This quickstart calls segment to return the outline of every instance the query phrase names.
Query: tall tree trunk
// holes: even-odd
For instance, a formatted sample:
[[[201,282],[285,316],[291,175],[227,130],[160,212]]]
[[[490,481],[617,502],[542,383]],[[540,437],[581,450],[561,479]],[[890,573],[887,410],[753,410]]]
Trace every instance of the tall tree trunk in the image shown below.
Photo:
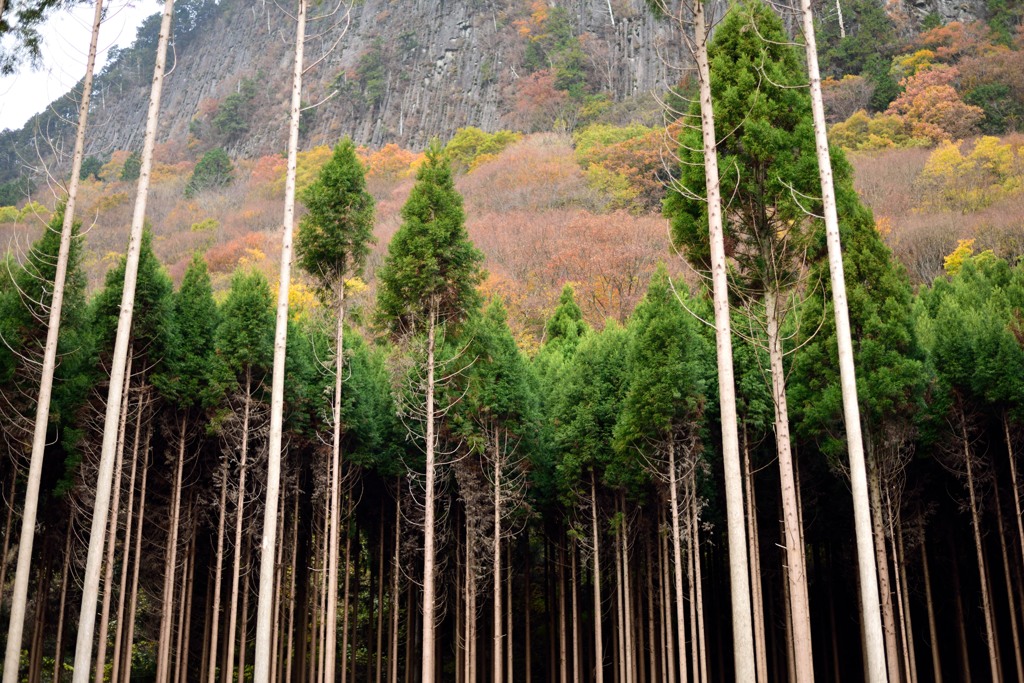
[[[615,683],[628,683],[627,676],[625,648],[625,626],[624,615],[625,611],[624,604],[622,566],[622,544],[620,540],[622,532],[622,524],[617,524],[615,529],[614,550],[614,555],[616,579],[616,641],[617,645],[615,653],[617,675]],[[566,683],[562,677],[562,683]]]
[[[149,448],[152,429],[151,425],[147,423],[146,434],[144,441],[145,447],[142,452],[143,464],[139,508],[135,530],[136,534],[133,554],[135,559],[132,570],[132,584],[127,617],[128,621],[125,642],[124,661],[122,665],[124,683],[130,681],[131,677],[132,659],[134,639],[135,621],[137,606],[143,530],[144,524],[148,469]]]
[[[745,519],[739,451],[731,327],[721,202],[720,181],[707,45],[709,34],[706,27],[703,0],[693,0],[694,55],[697,68],[705,171],[713,287],[713,300],[716,334],[716,350],[720,399],[720,422],[722,429],[729,568],[730,577],[734,668],[735,681],[753,681],[756,675],[745,527]]]
[[[234,544],[234,553],[232,569],[231,590],[228,617],[228,627],[226,637],[226,651],[225,666],[221,673],[221,681],[230,681],[234,679],[235,656],[235,647],[238,624],[237,620],[243,545],[243,531],[245,504],[245,493],[252,397],[252,368],[247,368],[243,409],[242,436],[239,465],[239,479],[236,506]]]
[[[325,648],[325,678],[329,681],[335,681],[335,661],[337,650],[338,574],[338,545],[340,504],[339,477],[341,461],[341,406],[344,360],[343,336],[344,332],[344,278],[338,286],[338,307],[336,313],[335,348],[335,375],[333,409],[332,459],[330,473],[328,543],[328,595],[326,619],[327,642]],[[346,586],[348,579],[348,547],[346,553]],[[342,674],[342,683],[346,680],[344,670]]]
[[[909,606],[906,602],[908,596],[904,589],[901,579],[902,573],[902,563],[900,558],[897,534],[902,533],[899,524],[895,519],[897,514],[891,502],[891,497],[887,491],[886,496],[887,517],[889,521],[890,546],[892,551],[897,610],[899,615],[900,633],[900,642],[903,665],[904,680],[908,683],[915,683],[911,663],[911,648],[910,639],[912,635],[908,634],[909,626]]]
[[[899,563],[899,568],[898,572],[905,612],[903,620],[909,671],[909,683],[917,683],[918,677],[913,623],[910,602],[910,594],[907,576],[902,524],[900,520],[896,529],[896,557]]]
[[[284,388],[287,332],[289,317],[288,305],[292,251],[297,154],[300,118],[302,106],[301,98],[305,34],[308,0],[299,0],[296,25],[296,37],[290,117],[288,164],[286,179],[282,243],[275,333],[265,512],[266,518],[263,525],[255,649],[254,683],[269,683],[271,673],[269,663],[271,637],[274,578],[274,550],[276,543],[278,500],[280,493],[280,468],[282,448]]]
[[[4,541],[0,558],[0,587],[6,586],[6,578],[13,520],[15,509],[15,496],[17,480],[17,466],[12,462],[12,470],[9,477],[9,485],[8,492],[4,500],[4,504],[7,508],[6,519],[4,529]]]
[[[982,542],[981,514],[978,505],[972,464],[973,456],[966,424],[966,417],[961,409],[960,414],[960,431],[966,468],[972,526],[980,584],[985,625],[985,636],[992,679],[995,683],[1001,680],[1001,673],[997,651],[995,627]]]
[[[130,403],[131,372],[133,356],[132,348],[129,347],[120,420],[118,430],[118,439],[113,486],[111,494],[109,527],[107,532],[103,595],[101,601],[101,613],[97,651],[95,680],[102,680],[104,671],[108,644],[110,604],[113,587],[114,564],[117,536],[119,506],[121,495],[127,414]]]
[[[870,490],[871,519],[873,526],[874,546],[876,559],[874,564],[878,571],[877,583],[881,602],[881,612],[884,626],[885,644],[889,681],[896,682],[901,680],[895,621],[892,600],[892,593],[887,555],[886,551],[882,504],[881,499],[880,465],[877,461],[877,455],[872,447],[869,451],[868,473]],[[870,623],[870,617],[866,615],[866,620]]]
[[[1014,654],[1018,681],[1024,682],[1024,662],[1022,655],[1017,615],[1017,607],[1012,597],[1015,593],[1011,576],[1011,567],[1007,548],[999,494],[999,486],[994,486],[995,503],[1001,554],[1004,574],[1008,607],[1010,615],[1012,643]]]
[[[435,667],[435,504],[434,498],[435,474],[435,417],[434,412],[435,370],[434,363],[436,326],[437,322],[437,301],[431,301],[428,326],[426,409],[425,480],[424,543],[422,607],[423,621],[422,625],[421,676],[422,683],[433,683]]]
[[[695,575],[694,579],[696,587],[695,596],[697,619],[697,639],[699,643],[699,661],[701,674],[700,679],[701,683],[708,683],[709,678],[703,606],[703,598],[700,536],[699,531],[699,510],[697,500],[696,469],[692,475],[691,489],[692,551]]]
[[[281,677],[280,661],[281,657],[281,638],[282,604],[283,596],[282,587],[284,572],[284,556],[285,544],[284,525],[287,514],[286,508],[287,500],[287,489],[280,499],[280,506],[278,516],[278,546],[276,550],[275,571],[275,579],[276,583],[274,593],[276,597],[274,602],[273,613],[272,645],[270,667],[273,682],[280,681]]]
[[[91,670],[92,651],[105,529],[107,524],[112,483],[113,462],[116,448],[116,435],[132,320],[141,244],[164,73],[166,50],[169,39],[174,0],[166,0],[160,31],[142,154],[139,180],[125,264],[125,274],[108,391],[100,462],[98,472],[86,565],[83,575],[83,588],[76,648],[73,683],[87,683]],[[15,683],[13,678],[4,683]]]
[[[801,682],[814,680],[809,601],[804,553],[791,445],[780,327],[780,309],[779,292],[770,287],[765,296],[767,322],[768,348],[771,372],[775,433],[779,465],[783,519],[785,553],[792,620],[794,659],[796,680]]]
[[[294,496],[292,516],[292,546],[290,558],[290,565],[287,646],[287,652],[285,664],[284,683],[291,683],[293,666],[296,635],[295,622],[296,592],[296,577],[298,569],[298,531],[299,509],[299,485],[297,477]],[[303,642],[306,640],[304,631],[300,636]]]
[[[43,636],[44,632],[51,572],[51,555],[47,551],[39,576],[36,597],[36,611],[30,649],[30,659],[28,683],[39,683],[41,675],[42,663]]]
[[[622,550],[621,556],[623,584],[623,599],[624,611],[623,615],[624,635],[624,648],[626,679],[627,683],[635,683],[636,671],[633,626],[632,592],[630,587],[629,538],[628,515],[626,508],[624,495],[620,494],[620,508],[622,512],[622,525],[620,539]]]
[[[651,540],[649,535],[645,535],[645,543],[646,565],[645,569],[647,605],[647,632],[648,672],[644,680],[654,680],[658,678],[656,620],[657,610],[657,601],[654,585],[653,574],[657,566],[654,561],[651,546]]]
[[[211,622],[211,632],[209,645],[211,653],[208,662],[207,683],[215,683],[219,632],[221,610],[221,596],[223,568],[227,492],[228,466],[226,454],[222,459],[221,466],[221,482],[219,502],[219,510],[213,596],[213,610]]]
[[[673,617],[671,593],[670,566],[667,535],[659,534],[659,552],[661,568],[661,602],[662,612],[661,617],[664,648],[663,657],[663,668],[666,673],[665,680],[669,683],[676,683],[676,639],[673,628]],[[663,519],[663,515],[659,512],[659,517]]]
[[[525,683],[531,683],[532,679],[532,634],[531,625],[532,603],[531,578],[532,567],[529,540],[529,532],[527,531],[525,585],[524,594],[525,598],[524,623],[524,653]],[[597,607],[597,618],[600,619],[600,607]]]
[[[669,451],[669,485],[672,531],[675,602],[679,679],[681,683],[687,683],[688,679],[686,655],[685,634],[685,602],[683,584],[682,538],[680,524],[680,510],[675,445],[674,441],[670,440],[668,445]]]
[[[348,678],[347,666],[348,662],[350,610],[351,595],[350,591],[351,579],[351,564],[352,542],[351,529],[349,528],[352,511],[352,492],[348,491],[348,508],[345,520],[346,524],[345,570],[343,606],[342,643],[341,674],[341,683],[346,683]],[[328,631],[330,631],[330,606],[332,602],[329,587],[328,592],[328,617],[326,621]],[[330,681],[336,680],[332,675],[328,675],[325,666],[325,680]],[[328,658],[331,658],[329,645],[332,641],[329,634],[328,639]],[[337,599],[335,595],[333,603],[336,612],[337,606]],[[357,547],[357,559],[359,552]]]
[[[813,15],[810,0],[801,0],[802,22],[809,77],[816,150],[822,194],[836,331],[854,513],[854,525],[857,553],[861,608],[864,618],[862,626],[867,663],[866,682],[883,683],[886,679],[886,662],[878,597],[878,583],[872,550],[872,526],[854,360],[834,187],[824,112]]]
[[[158,646],[157,683],[167,683],[171,680],[170,667],[170,655],[173,630],[173,619],[175,595],[174,586],[177,569],[177,550],[179,535],[182,481],[185,452],[187,425],[187,416],[182,415],[179,431],[179,446],[171,497],[171,515],[165,559],[165,572],[162,601],[160,636]]]
[[[186,683],[190,673],[188,666],[190,655],[190,639],[192,619],[191,615],[194,591],[196,529],[194,520],[190,532],[191,536],[186,558],[187,562],[183,587],[182,598],[184,602],[183,611],[184,618],[179,627],[179,637],[180,645],[178,654],[177,677],[177,683]]]
[[[103,1],[96,1],[85,74],[83,81],[75,143],[52,293],[36,408],[32,447],[22,517],[22,524],[5,651],[3,683],[17,683],[37,513],[39,493],[49,420],[52,385],[55,369],[67,268],[70,252],[79,179],[84,153],[84,144],[90,103],[100,27],[103,16]],[[0,587],[4,586],[10,526],[9,522],[5,532],[4,567],[0,574]],[[13,511],[14,476],[8,501],[9,510]],[[119,422],[116,418],[107,423],[111,430]],[[0,18],[4,11],[4,0],[0,0]],[[94,561],[99,562],[102,543]],[[105,519],[97,532],[102,535]],[[95,604],[90,602],[89,611],[94,611]],[[99,578],[97,566],[96,571],[97,591]],[[154,83],[154,89],[159,88],[158,79]],[[112,399],[119,404],[120,395]]]
[[[757,678],[757,683],[768,683],[767,652],[766,648],[764,607],[761,578],[756,499],[753,472],[751,468],[747,424],[743,421],[743,462],[746,486],[746,500],[748,519],[747,531],[750,560],[751,591],[753,611],[753,622]]]
[[[928,559],[925,542],[926,534],[922,534],[921,543],[921,554],[929,628],[929,642],[931,653],[933,672],[931,680],[935,683],[942,683],[942,671],[935,614]]]
[[[694,683],[701,683],[701,662],[699,646],[700,632],[702,625],[698,625],[697,610],[698,601],[696,593],[694,562],[695,547],[693,541],[693,532],[690,524],[692,520],[689,504],[686,504],[687,567],[687,579],[690,628],[690,656]],[[684,504],[696,493],[687,485],[685,489]]]
[[[596,492],[596,476],[592,469],[590,474],[591,494],[591,521],[593,545],[593,571],[592,582],[594,606],[594,679],[595,683],[604,683],[604,665],[602,619],[602,599],[600,565],[600,544]],[[529,612],[529,595],[527,595],[527,612]]]
[[[1015,517],[1020,547],[1022,555],[1022,566],[1024,566],[1024,515],[1022,515],[1015,450],[1011,436],[1009,424],[1010,419],[1008,411],[1003,411],[1002,421],[1005,443],[1007,450],[1011,476],[1011,487],[1013,494]]]
[[[118,683],[122,659],[124,614],[126,596],[128,571],[131,558],[132,532],[134,505],[135,483],[141,432],[142,417],[146,395],[146,391],[140,391],[139,406],[134,431],[132,461],[129,484],[128,504],[125,519],[125,536],[116,617],[117,625],[115,631],[114,648],[110,681]],[[136,557],[134,562],[138,563],[140,558]]]
[[[249,584],[249,577],[251,572],[252,562],[251,554],[252,550],[252,544],[248,534],[243,544],[245,548],[245,580],[242,585],[242,608],[239,629],[239,636],[237,682],[242,683],[246,682],[246,663],[248,647],[249,608],[251,592]]]
[[[512,590],[513,586],[512,543],[510,539],[508,549],[508,561],[506,573],[506,593],[508,597],[506,604],[506,649],[507,683],[514,683],[513,628],[513,594]]]
[[[65,610],[71,553],[71,541],[74,516],[70,515],[68,521],[61,578],[61,594],[59,606],[57,630],[55,635],[54,664],[52,679],[53,683],[59,683],[63,672],[63,629],[65,617]],[[126,546],[129,539],[126,533]]]
[[[504,662],[502,624],[503,616],[502,591],[502,570],[501,539],[502,535],[501,458],[497,430],[495,428],[493,441],[494,473],[493,487],[494,495],[493,503],[494,509],[493,570],[492,574],[493,586],[492,590],[493,598],[493,650],[492,655],[493,683],[503,683],[503,674]]]

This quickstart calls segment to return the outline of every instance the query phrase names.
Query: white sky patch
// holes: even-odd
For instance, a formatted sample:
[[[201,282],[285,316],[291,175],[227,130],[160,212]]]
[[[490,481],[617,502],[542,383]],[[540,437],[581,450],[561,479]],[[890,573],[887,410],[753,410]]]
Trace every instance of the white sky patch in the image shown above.
[[[83,78],[95,8],[93,3],[83,3],[69,12],[58,12],[39,31],[43,37],[42,66],[37,71],[24,64],[19,73],[0,79],[0,130],[21,128],[29,118],[45,109],[47,105],[67,92]],[[100,32],[96,65],[96,73],[106,64],[108,51],[113,47],[127,47],[134,41],[136,30],[144,18],[162,10],[157,0],[114,0],[106,5],[106,17]]]

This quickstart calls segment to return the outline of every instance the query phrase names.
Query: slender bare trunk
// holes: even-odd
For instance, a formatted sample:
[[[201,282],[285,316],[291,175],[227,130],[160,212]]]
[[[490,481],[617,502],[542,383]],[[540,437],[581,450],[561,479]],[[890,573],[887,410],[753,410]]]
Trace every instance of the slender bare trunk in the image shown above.
[[[896,545],[896,554],[899,564],[899,579],[902,590],[905,614],[904,619],[904,629],[909,670],[910,674],[909,679],[910,683],[917,683],[918,677],[914,632],[910,602],[910,594],[907,576],[903,536],[902,523],[897,524]]]
[[[147,485],[149,448],[152,426],[147,424],[146,435],[144,441],[145,447],[142,453],[143,463],[139,510],[136,525],[135,547],[133,553],[135,559],[132,571],[132,585],[129,605],[127,631],[125,641],[125,650],[123,667],[123,681],[127,683],[131,678],[132,659],[134,639],[135,621],[137,606],[142,543]]]
[[[183,415],[180,424],[178,456],[175,468],[175,475],[171,497],[171,515],[165,559],[165,575],[162,599],[161,622],[158,655],[157,683],[166,683],[171,680],[170,667],[170,655],[172,636],[175,594],[174,585],[177,569],[177,548],[179,536],[182,479],[184,462],[187,425],[187,417]]]
[[[757,683],[768,683],[767,652],[766,648],[764,606],[761,580],[756,499],[753,472],[751,468],[749,446],[746,421],[743,425],[743,441],[744,471],[746,483],[746,500],[748,519],[747,531],[750,560],[751,589],[753,612],[753,622],[757,678]]]
[[[338,309],[336,313],[335,348],[335,376],[333,410],[332,456],[330,477],[329,502],[330,508],[328,530],[328,594],[326,620],[327,641],[325,648],[325,678],[329,681],[335,681],[335,663],[337,647],[338,575],[338,546],[340,505],[339,476],[341,461],[341,400],[344,362],[343,343],[344,321],[344,280],[338,286]],[[348,549],[346,549],[346,586],[348,579]],[[347,679],[342,665],[342,683]]]
[[[352,541],[350,530],[346,529],[345,566],[343,608],[341,675],[341,683],[346,683],[348,676],[347,666],[348,658],[350,611],[351,594],[350,590],[351,582],[351,563]],[[347,528],[351,514],[352,497],[350,492],[348,504],[348,512],[346,516],[346,526]],[[327,627],[330,631],[330,614],[331,596],[328,594],[328,613]],[[328,676],[325,672],[325,681],[334,681],[333,676]],[[336,595],[333,600],[335,609],[337,609]],[[330,635],[328,642],[331,642]]]
[[[375,683],[383,683],[383,626],[385,567],[385,542],[384,507],[382,499],[379,509],[378,550],[377,585],[376,614]]]
[[[810,0],[801,0],[804,41],[808,66],[816,149],[822,193],[836,330],[853,502],[861,604],[864,621],[862,628],[868,665],[865,678],[870,683],[883,683],[886,679],[886,662],[878,597],[878,585],[872,550],[872,526],[854,361],[834,187],[824,112],[814,24]]]
[[[976,496],[975,483],[972,464],[974,459],[966,426],[966,418],[960,410],[960,431],[966,468],[972,526],[982,599],[982,605],[985,623],[985,636],[992,680],[996,682],[1001,680],[1001,674],[996,647],[996,636],[986,566],[983,551],[980,512]]]
[[[524,596],[525,594],[524,625],[524,655],[525,683],[531,683],[532,679],[532,633],[531,626],[532,604],[531,579],[532,566],[531,561],[531,556],[529,548],[529,543],[527,543],[527,551]],[[600,605],[596,609],[597,614],[595,618],[600,619]]]
[[[929,628],[929,642],[933,669],[932,680],[936,683],[942,683],[942,671],[933,596],[930,577],[929,564],[925,542],[925,535],[922,533],[921,546],[921,554]]]
[[[593,571],[594,629],[594,663],[595,667],[594,678],[595,683],[604,683],[604,665],[602,622],[602,605],[600,563],[600,545],[596,493],[596,476],[592,470],[590,474],[591,492],[591,521],[593,545]]]
[[[650,536],[645,536],[646,567],[644,568],[646,577],[647,615],[647,634],[648,670],[647,677],[643,680],[651,680],[658,679],[656,620],[657,610],[653,574],[657,566],[654,561],[652,553]]]
[[[814,678],[809,602],[806,571],[792,454],[782,346],[780,332],[780,308],[779,293],[769,288],[765,295],[769,358],[770,362],[775,423],[775,433],[779,465],[783,519],[785,552],[792,619],[795,674],[797,682],[810,681]]]
[[[744,506],[739,451],[730,314],[723,230],[719,171],[707,44],[709,34],[705,25],[704,4],[702,0],[694,0],[694,55],[697,68],[705,171],[713,287],[713,299],[716,334],[716,350],[720,399],[720,421],[722,429],[729,568],[730,578],[734,667],[734,678],[739,681],[753,681],[756,674],[746,541]]]
[[[243,530],[245,506],[245,493],[252,396],[252,385],[251,368],[247,368],[244,402],[243,406],[242,439],[240,451],[238,493],[237,492],[231,590],[228,617],[225,666],[221,674],[221,681],[230,681],[234,679],[235,661],[235,647],[238,625],[237,619],[243,546]]]
[[[1005,443],[1007,450],[1011,476],[1011,487],[1013,494],[1015,517],[1020,547],[1022,554],[1022,561],[1024,561],[1024,516],[1022,513],[1020,497],[1020,488],[1018,482],[1016,456],[1010,431],[1009,422],[1010,419],[1008,413],[1004,411],[1002,419]],[[1020,680],[1024,681],[1024,677]]]
[[[296,589],[297,576],[299,500],[299,485],[296,481],[292,517],[292,544],[290,560],[290,578],[288,616],[288,625],[287,652],[285,664],[284,683],[291,683],[296,635],[295,623]],[[305,640],[305,631],[301,637]]]
[[[280,477],[282,445],[284,389],[290,279],[299,124],[302,105],[301,98],[305,28],[308,0],[299,0],[296,25],[296,39],[290,117],[288,165],[286,180],[281,259],[275,333],[265,512],[266,518],[263,525],[255,649],[254,683],[270,683],[269,652],[271,638],[274,577],[274,549],[276,545],[278,502],[280,491]]]
[[[423,683],[433,683],[435,668],[435,505],[434,497],[435,473],[435,417],[434,412],[435,372],[434,363],[437,305],[436,301],[431,301],[428,325],[426,408],[426,436],[425,453],[426,457],[424,531],[423,601],[422,612],[423,616],[422,631],[421,679]]]
[[[94,508],[85,570],[83,574],[83,589],[75,656],[73,683],[87,683],[91,670],[92,651],[105,529],[107,524],[112,483],[113,462],[116,448],[116,435],[132,320],[141,244],[164,73],[166,50],[169,39],[174,0],[166,0],[161,25],[142,155],[139,181],[126,260],[124,281],[107,398],[100,463],[98,469]],[[5,679],[5,683],[15,683],[14,677]]]
[[[6,577],[8,565],[8,558],[15,507],[15,495],[17,480],[17,469],[12,461],[12,470],[10,474],[9,489],[4,501],[7,510],[4,531],[4,541],[2,551],[2,555],[0,555],[0,587],[6,586]]]
[[[84,142],[90,103],[100,27],[103,16],[103,1],[97,0],[95,8],[79,111],[79,116],[61,235],[53,286],[37,401],[32,447],[22,517],[22,528],[12,597],[5,655],[3,683],[16,683],[17,679],[26,607],[43,460],[49,423],[50,405],[67,269],[69,259],[80,171],[84,155]],[[7,547],[10,535],[10,515],[5,535],[4,569],[0,574],[6,574]],[[13,512],[14,476],[8,504]],[[4,12],[4,0],[0,0],[0,18]],[[111,432],[118,420],[108,422]],[[0,588],[4,585],[5,576],[0,576]],[[94,611],[94,602],[89,604],[89,612]],[[104,519],[97,533],[102,534]],[[160,87],[158,77],[153,89]],[[99,563],[99,549],[94,562]],[[120,397],[116,395],[114,402],[119,403]],[[98,585],[98,565],[95,579]],[[151,117],[155,120],[155,114],[151,110]]]
[[[899,551],[897,534],[902,532],[895,520],[896,514],[891,501],[891,497],[887,491],[886,496],[886,505],[888,512],[890,545],[892,552],[895,581],[896,601],[900,627],[900,642],[903,665],[904,680],[908,683],[914,683],[914,676],[912,676],[910,635],[908,633],[909,605],[905,602],[908,597],[904,589],[902,579],[902,563]]]
[[[695,550],[693,542],[693,535],[691,525],[690,507],[686,504],[687,567],[687,580],[689,611],[690,641],[690,656],[694,683],[700,683],[702,664],[700,657],[699,645],[700,631],[701,627],[698,623],[697,614],[697,604],[694,563],[694,556]],[[684,501],[688,500],[694,493],[687,485]]]
[[[275,595],[273,621],[273,635],[272,639],[273,645],[270,666],[272,674],[272,681],[281,681],[281,628],[283,619],[282,610],[282,602],[283,598],[282,587],[284,576],[284,560],[285,544],[284,525],[287,514],[286,508],[287,500],[287,490],[280,499],[278,538],[279,539],[275,564],[276,568],[275,572],[276,576]]]
[[[143,390],[140,394],[139,405],[134,432],[132,462],[129,484],[128,504],[125,519],[125,536],[116,617],[117,625],[115,631],[114,648],[110,681],[118,683],[122,659],[124,615],[124,611],[126,596],[128,571],[131,557],[132,532],[134,505],[135,483],[141,432],[142,416],[146,394]],[[136,556],[135,563],[140,560]]]
[[[61,576],[61,594],[59,606],[57,630],[55,638],[53,682],[59,683],[63,672],[63,629],[65,617],[65,609],[70,561],[72,529],[74,517],[70,516],[68,520],[63,564]],[[129,540],[126,533],[126,545]]]
[[[616,683],[628,683],[627,678],[625,648],[625,629],[622,566],[622,545],[620,541],[622,532],[621,524],[617,524],[615,532],[614,547],[614,555],[616,579],[616,640],[617,646],[616,651],[616,668],[617,672]],[[566,683],[563,676],[562,683]]]
[[[701,673],[700,677],[701,683],[708,683],[708,665],[703,607],[703,600],[701,554],[699,526],[699,511],[697,499],[696,472],[693,472],[691,490],[692,550],[694,564],[696,589],[695,593],[697,618],[697,637],[699,644],[699,660]]]
[[[674,569],[675,604],[678,651],[679,679],[681,683],[687,683],[688,679],[685,640],[685,607],[683,581],[682,541],[680,523],[680,510],[675,446],[675,442],[670,440],[668,445],[669,451],[669,479]]]
[[[892,599],[892,593],[887,555],[885,547],[885,537],[883,523],[883,514],[881,498],[880,469],[875,452],[870,452],[869,457],[869,491],[874,540],[875,562],[878,572],[877,582],[881,601],[881,612],[883,621],[889,681],[900,681],[899,654],[897,643],[895,620]]]
[[[659,542],[659,553],[661,565],[661,584],[662,624],[663,640],[665,648],[663,654],[663,670],[668,673],[665,677],[668,683],[676,683],[676,639],[673,628],[673,618],[670,580],[668,538],[663,533]]]
[[[506,593],[508,597],[506,604],[507,622],[506,631],[506,649],[507,683],[513,683],[514,679],[513,634],[513,608],[512,575],[513,569],[511,557],[512,554],[511,539],[509,543],[508,562],[506,573]]]
[[[244,542],[245,550],[245,579],[242,585],[242,608],[239,629],[239,636],[237,682],[242,683],[246,682],[246,665],[247,653],[250,597],[252,592],[249,585],[249,577],[252,565],[251,550],[251,540],[247,537]]]
[[[630,585],[629,540],[628,515],[625,503],[625,496],[620,494],[622,517],[622,526],[620,538],[622,549],[621,559],[622,565],[624,614],[623,619],[624,625],[625,667],[627,683],[635,683],[636,675],[635,653],[633,627],[632,591]]]
[[[188,677],[191,673],[188,668],[190,653],[190,642],[194,588],[196,532],[195,523],[193,522],[191,533],[191,544],[188,554],[188,575],[185,585],[184,593],[185,605],[185,615],[183,627],[183,644],[180,650],[178,678],[178,683],[187,683]]]
[[[101,612],[97,650],[96,669],[95,680],[102,680],[104,671],[108,644],[110,604],[113,587],[114,562],[117,537],[119,505],[121,496],[121,490],[127,416],[130,399],[130,392],[132,359],[132,351],[129,347],[121,412],[118,430],[118,442],[111,501],[109,526],[107,534],[103,593],[101,603]]]
[[[497,430],[495,428],[494,439],[493,465],[494,509],[493,568],[493,650],[492,657],[493,683],[503,683],[503,669],[504,665],[502,623],[503,616],[501,564],[502,560],[501,549],[502,524],[501,473],[501,455],[498,442]],[[573,587],[575,599],[575,582]],[[574,617],[574,629],[576,625]]]
[[[225,531],[228,467],[227,457],[223,456],[221,466],[221,482],[219,504],[219,510],[213,596],[213,608],[210,640],[209,644],[211,655],[208,660],[207,683],[215,683],[219,632],[221,610],[221,600]]]
[[[1011,566],[1007,547],[998,486],[994,486],[995,504],[1002,561],[1008,600],[1008,608],[1010,613],[1012,644],[1014,652],[1017,675],[1017,680],[1024,682],[1024,661],[1022,655],[1017,615],[1017,607],[1012,597],[1015,593],[1011,576]]]

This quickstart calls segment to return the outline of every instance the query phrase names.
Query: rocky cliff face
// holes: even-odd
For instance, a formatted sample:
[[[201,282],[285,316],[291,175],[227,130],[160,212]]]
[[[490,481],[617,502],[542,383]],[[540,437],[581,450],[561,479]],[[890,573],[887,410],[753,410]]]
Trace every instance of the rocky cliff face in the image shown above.
[[[363,0],[347,13],[334,2],[326,2],[312,12],[307,45],[307,65],[321,60],[307,73],[303,99],[310,103],[324,102],[306,113],[302,146],[333,142],[346,133],[360,143],[378,146],[390,142],[420,148],[432,137],[446,138],[460,127],[472,125],[491,131],[509,124],[508,116],[515,108],[518,81],[527,76],[524,57],[528,40],[519,29],[537,7],[523,0]],[[294,24],[277,3],[260,0],[222,0],[214,16],[197,29],[186,47],[179,51],[163,95],[160,141],[182,146],[225,98],[238,91],[244,78],[256,85],[246,132],[225,144],[232,155],[247,157],[283,151],[286,146],[286,121],[290,87]],[[667,23],[655,21],[641,0],[570,0],[561,3],[583,48],[583,65],[600,90],[617,100],[648,91],[661,90],[679,78],[686,51]],[[141,147],[149,81],[140,74],[119,74],[115,68],[108,73],[109,85],[97,99],[90,139],[93,153]]]

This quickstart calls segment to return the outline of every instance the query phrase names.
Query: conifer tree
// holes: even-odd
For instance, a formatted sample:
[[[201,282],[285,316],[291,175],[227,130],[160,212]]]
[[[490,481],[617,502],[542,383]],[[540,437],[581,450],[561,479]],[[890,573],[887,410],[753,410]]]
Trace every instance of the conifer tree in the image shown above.
[[[417,182],[401,212],[403,223],[392,239],[385,262],[379,272],[378,319],[381,326],[396,338],[414,335],[426,335],[424,404],[425,434],[425,489],[422,652],[421,675],[424,683],[434,681],[436,645],[435,536],[436,420],[436,352],[440,335],[455,332],[471,310],[478,306],[479,296],[475,288],[482,278],[480,267],[482,256],[469,240],[461,198],[454,186],[451,170],[439,144],[435,141],[428,148],[425,161],[417,173]]]
[[[799,681],[813,676],[808,589],[792,458],[782,345],[786,303],[800,285],[803,255],[816,224],[807,217],[802,198],[818,194],[809,97],[796,87],[803,82],[799,61],[777,16],[758,0],[734,7],[721,24],[710,47],[712,93],[718,125],[732,133],[718,145],[722,185],[732,188],[732,197],[724,213],[726,235],[729,239],[733,290],[756,310],[763,308],[775,408],[775,429],[782,487],[787,571],[793,617],[796,676]],[[702,197],[675,192],[669,196],[665,206],[673,220],[673,235],[677,243],[686,247],[687,257],[708,269],[711,250],[704,227],[709,205]],[[683,157],[681,184],[689,188],[705,186],[705,169],[697,160],[697,131],[685,133],[679,155]]]
[[[344,371],[345,286],[348,278],[360,275],[373,238],[374,205],[372,196],[365,190],[365,178],[351,139],[345,138],[336,146],[332,157],[321,170],[317,179],[303,191],[301,198],[308,210],[300,224],[295,246],[300,266],[315,278],[321,298],[332,308],[335,315],[333,424],[332,457],[329,476],[327,589],[328,601],[326,615],[325,678],[333,681],[335,672],[338,565],[338,532],[340,519],[339,488],[342,430],[342,387]]]

